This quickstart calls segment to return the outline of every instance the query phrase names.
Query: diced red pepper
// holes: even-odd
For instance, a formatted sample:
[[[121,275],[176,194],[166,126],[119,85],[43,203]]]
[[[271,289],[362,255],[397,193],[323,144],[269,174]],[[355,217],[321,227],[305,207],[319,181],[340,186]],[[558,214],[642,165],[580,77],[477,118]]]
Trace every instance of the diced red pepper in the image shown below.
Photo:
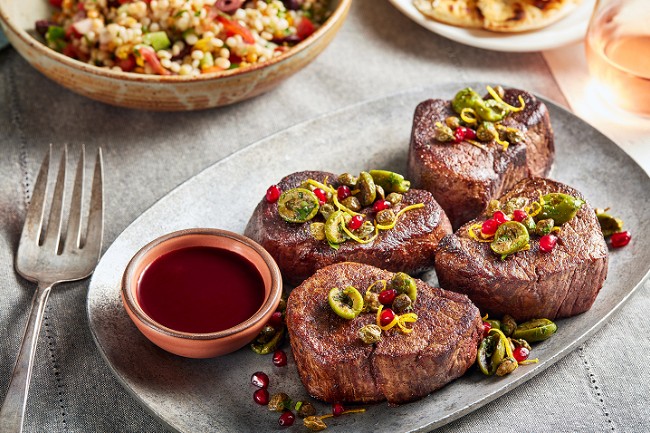
[[[136,62],[134,56],[130,56],[125,59],[117,59],[116,61],[116,65],[120,67],[124,72],[130,72],[134,70],[136,66]]]
[[[57,8],[61,8],[62,6],[63,0],[49,0],[49,3],[53,6]]]
[[[243,41],[248,44],[254,44],[255,40],[251,31],[234,20],[231,20],[221,15],[217,15],[216,20],[221,23],[228,37],[237,35],[241,36]]]
[[[172,73],[163,67],[155,52],[152,47],[142,45],[138,47],[139,54],[143,57],[144,61],[148,63],[157,74],[162,75],[168,75]]]
[[[298,23],[296,27],[296,34],[301,40],[306,38],[311,35],[315,31],[315,27],[311,20],[305,17],[303,17]]]

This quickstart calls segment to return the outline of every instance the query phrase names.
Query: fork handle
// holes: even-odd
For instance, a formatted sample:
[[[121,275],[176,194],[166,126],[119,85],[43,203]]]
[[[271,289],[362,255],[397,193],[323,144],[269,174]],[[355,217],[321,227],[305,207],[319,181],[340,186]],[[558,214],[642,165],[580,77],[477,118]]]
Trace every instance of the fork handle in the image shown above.
[[[28,393],[32,370],[35,351],[46,304],[53,284],[39,282],[38,286],[31,303],[29,316],[17,359],[11,377],[7,393],[0,412],[0,433],[14,433],[21,432],[26,406]]]

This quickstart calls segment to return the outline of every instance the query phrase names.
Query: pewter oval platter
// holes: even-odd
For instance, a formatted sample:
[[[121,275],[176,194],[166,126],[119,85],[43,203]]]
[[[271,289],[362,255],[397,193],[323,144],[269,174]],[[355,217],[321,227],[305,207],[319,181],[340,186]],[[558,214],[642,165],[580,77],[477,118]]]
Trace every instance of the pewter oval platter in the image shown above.
[[[122,306],[119,292],[121,275],[129,260],[139,248],[157,236],[179,229],[193,227],[216,227],[242,233],[249,217],[268,187],[287,174],[305,169],[352,173],[371,168],[383,168],[405,173],[406,161],[413,111],[420,101],[430,98],[450,98],[466,84],[444,84],[434,88],[420,89],[358,104],[295,126],[255,143],[209,167],[174,190],[133,222],[115,241],[102,258],[90,284],[87,304],[90,326],[98,347],[119,380],[146,408],[174,429],[181,431],[255,432],[277,430],[277,415],[253,403],[249,376],[260,369],[270,374],[273,392],[284,391],[296,400],[307,398],[291,357],[286,368],[274,368],[268,356],[255,355],[248,347],[228,356],[206,360],[187,359],[166,353],[145,339],[130,321]],[[584,122],[558,106],[547,101],[555,134],[557,158],[551,177],[581,190],[594,208],[611,206],[635,235],[633,242],[625,248],[611,251],[608,278],[595,303],[588,312],[573,318],[558,321],[559,332],[552,338],[533,347],[533,353],[541,362],[520,368],[505,378],[493,380],[472,369],[464,376],[421,400],[398,407],[389,407],[385,404],[368,405],[366,413],[338,418],[328,423],[328,432],[406,432],[427,431],[443,425],[480,407],[527,381],[562,358],[599,329],[645,280],[650,266],[650,233],[650,180],[643,170],[614,143]],[[432,284],[436,283],[435,272],[421,276]],[[313,401],[321,413],[329,412],[329,406]],[[473,84],[474,89],[485,89],[484,84]]]

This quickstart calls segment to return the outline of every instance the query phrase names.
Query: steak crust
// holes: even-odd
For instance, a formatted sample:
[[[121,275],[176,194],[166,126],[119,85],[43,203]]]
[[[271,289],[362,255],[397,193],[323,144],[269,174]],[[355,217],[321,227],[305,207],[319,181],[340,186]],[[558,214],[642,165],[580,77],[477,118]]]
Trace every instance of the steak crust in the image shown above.
[[[444,123],[447,116],[457,116],[448,100],[432,99],[420,103],[415,110],[408,159],[408,176],[416,187],[430,191],[449,217],[454,229],[478,215],[487,205],[490,200],[500,196],[520,180],[527,177],[548,175],[554,158],[554,139],[548,111],[544,103],[528,92],[516,89],[506,89],[503,101],[518,107],[518,96],[522,96],[525,102],[525,110],[508,115],[502,122],[503,126],[516,128],[524,133],[525,139],[522,143],[510,145],[505,152],[495,140],[487,144],[487,152],[465,141],[457,144],[443,143],[435,139],[434,126],[436,122]]]
[[[393,208],[396,214],[399,209],[412,204],[423,203],[426,207],[404,212],[393,229],[380,232],[375,240],[365,245],[351,240],[340,244],[338,250],[329,246],[327,242],[314,239],[310,231],[310,222],[324,221],[321,215],[306,223],[287,223],[277,213],[277,203],[270,203],[263,199],[254,210],[245,230],[245,234],[263,246],[275,259],[285,280],[290,284],[295,285],[299,284],[321,267],[344,261],[352,261],[369,264],[391,270],[415,274],[433,269],[433,261],[439,240],[447,234],[451,233],[451,226],[447,217],[433,197],[428,191],[411,189],[403,195],[402,202]],[[277,185],[284,191],[296,187],[309,178],[321,181],[327,178],[331,182],[337,179],[335,174],[318,171],[304,171],[288,175]],[[370,208],[363,211],[371,222],[374,217]]]
[[[343,319],[334,313],[327,300],[329,290],[333,287],[355,286],[363,296],[368,287],[378,279],[390,279],[393,273],[368,265],[348,262],[335,264],[321,269],[291,292],[287,304],[286,321],[293,353],[302,382],[312,397],[329,402],[347,402],[368,403],[386,400],[390,403],[399,404],[419,399],[464,374],[475,361],[478,343],[482,333],[482,321],[478,310],[466,296],[432,287],[420,280],[416,280],[418,292],[414,310],[418,317],[411,334],[403,334],[394,329],[382,333],[382,340],[372,345],[364,344],[357,334],[360,327],[376,321],[375,313],[362,313],[353,320]]]
[[[555,248],[549,254],[539,250],[539,236],[531,236],[530,250],[518,252],[502,260],[491,251],[489,243],[481,243],[469,237],[468,228],[474,223],[488,219],[485,214],[461,227],[455,234],[447,236],[442,240],[436,258],[436,271],[441,287],[467,294],[482,312],[499,317],[508,314],[520,321],[538,318],[554,319],[573,316],[586,311],[591,307],[607,276],[608,250],[594,211],[586,202],[573,219],[562,225]],[[539,199],[539,195],[554,192],[560,192],[584,199],[581,193],[566,185],[549,179],[539,178],[524,179],[500,199],[501,205],[514,197],[526,197],[534,201]]]

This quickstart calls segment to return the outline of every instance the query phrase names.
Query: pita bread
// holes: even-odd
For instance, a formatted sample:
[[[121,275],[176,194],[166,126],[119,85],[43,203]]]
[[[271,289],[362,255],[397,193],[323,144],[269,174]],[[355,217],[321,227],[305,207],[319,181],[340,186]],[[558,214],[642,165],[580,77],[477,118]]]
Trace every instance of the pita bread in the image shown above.
[[[414,6],[424,15],[444,23],[467,28],[482,28],[486,30],[497,32],[520,32],[542,28],[556,22],[570,13],[577,7],[581,0],[414,0]]]

